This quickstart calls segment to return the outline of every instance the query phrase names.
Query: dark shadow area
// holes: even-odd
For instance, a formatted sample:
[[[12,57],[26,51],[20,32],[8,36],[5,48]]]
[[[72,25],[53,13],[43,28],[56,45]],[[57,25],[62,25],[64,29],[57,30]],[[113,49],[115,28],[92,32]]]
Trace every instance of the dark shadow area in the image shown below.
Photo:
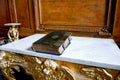
[[[4,75],[1,69],[0,70],[0,80],[8,80]]]
[[[34,80],[33,77],[25,72],[24,68],[18,65],[20,71],[16,70],[15,68],[11,68],[14,73],[11,74],[15,77],[16,80]]]
[[[118,45],[118,46],[120,50],[120,45]]]

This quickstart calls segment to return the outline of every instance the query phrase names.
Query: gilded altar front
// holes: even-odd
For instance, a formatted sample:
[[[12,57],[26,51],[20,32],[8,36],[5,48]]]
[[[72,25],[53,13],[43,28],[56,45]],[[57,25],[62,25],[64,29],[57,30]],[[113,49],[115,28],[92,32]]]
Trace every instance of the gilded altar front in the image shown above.
[[[0,68],[2,69],[3,73],[8,80],[120,80],[120,71],[118,70],[109,69],[105,68],[95,67],[86,65],[78,64],[62,61],[50,59],[43,58],[41,57],[37,57],[25,55],[18,54],[10,52],[7,52],[1,51],[0,56]]]

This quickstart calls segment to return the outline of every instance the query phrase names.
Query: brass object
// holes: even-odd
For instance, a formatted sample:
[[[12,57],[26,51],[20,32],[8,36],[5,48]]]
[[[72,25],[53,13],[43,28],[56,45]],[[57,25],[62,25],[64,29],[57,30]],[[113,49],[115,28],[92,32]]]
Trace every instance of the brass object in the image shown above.
[[[120,71],[118,70],[109,69],[96,67],[84,65],[72,63],[56,60],[47,59],[39,57],[34,57],[25,55],[17,54],[11,52],[7,52],[1,51],[0,54],[0,67],[2,70],[4,74],[7,78],[9,80],[17,80],[18,77],[21,76],[19,80],[120,80]],[[23,78],[27,78],[28,79],[23,79]]]
[[[8,23],[3,25],[8,26],[10,26],[8,33],[8,38],[11,40],[9,41],[14,41],[19,39],[19,33],[17,25],[18,26],[22,24],[19,23]]]

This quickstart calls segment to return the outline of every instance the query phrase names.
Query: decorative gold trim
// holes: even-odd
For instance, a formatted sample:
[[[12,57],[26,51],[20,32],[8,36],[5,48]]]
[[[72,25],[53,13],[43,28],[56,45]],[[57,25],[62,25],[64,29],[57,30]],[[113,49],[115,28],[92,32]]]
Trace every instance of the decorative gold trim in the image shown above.
[[[72,63],[56,60],[47,59],[39,57],[34,57],[25,55],[21,55],[9,52],[2,52],[4,51],[0,52],[0,67],[5,75],[9,80],[14,80],[18,77],[15,76],[20,75],[25,77],[21,77],[21,80],[22,80],[22,78],[26,77],[28,78],[29,76],[29,80],[120,80],[120,71],[118,70],[109,69],[96,67],[84,65]],[[24,73],[21,72],[21,68],[22,70]],[[16,73],[17,71],[17,75]]]

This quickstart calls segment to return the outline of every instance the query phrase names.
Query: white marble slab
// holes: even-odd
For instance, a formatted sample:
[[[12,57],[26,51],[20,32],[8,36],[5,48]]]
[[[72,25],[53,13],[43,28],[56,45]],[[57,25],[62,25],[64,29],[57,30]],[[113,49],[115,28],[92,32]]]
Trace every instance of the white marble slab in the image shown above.
[[[20,54],[24,54],[34,56],[47,58],[51,58],[52,59],[66,61],[80,64],[84,64],[94,66],[108,68],[120,70],[120,50],[116,44],[115,43],[113,39],[94,38],[84,37],[78,37],[72,36],[72,40],[71,43],[63,53],[62,55],[56,55],[43,53],[37,52],[35,52],[29,49],[31,48],[33,42],[34,42],[43,36],[45,35],[41,34],[35,34],[31,36],[30,36],[14,42],[1,46],[0,45],[0,50],[2,50],[14,52]]]

